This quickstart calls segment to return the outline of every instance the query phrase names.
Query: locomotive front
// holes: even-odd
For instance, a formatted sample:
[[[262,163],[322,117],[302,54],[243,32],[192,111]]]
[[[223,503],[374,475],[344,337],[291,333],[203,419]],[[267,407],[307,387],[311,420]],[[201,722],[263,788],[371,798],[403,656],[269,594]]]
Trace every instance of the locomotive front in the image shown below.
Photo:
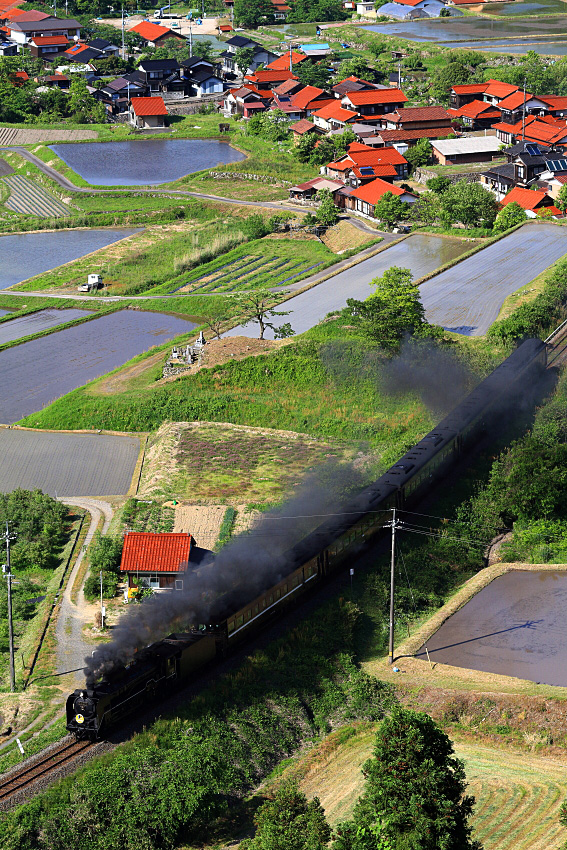
[[[96,740],[98,736],[97,702],[94,691],[85,689],[77,689],[67,698],[66,707],[66,728],[71,733],[79,740]]]

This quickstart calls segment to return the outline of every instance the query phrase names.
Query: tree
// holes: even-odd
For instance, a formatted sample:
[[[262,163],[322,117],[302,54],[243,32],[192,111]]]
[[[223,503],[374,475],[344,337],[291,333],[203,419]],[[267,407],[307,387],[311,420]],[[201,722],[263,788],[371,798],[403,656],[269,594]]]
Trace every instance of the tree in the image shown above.
[[[255,817],[256,833],[253,839],[240,845],[245,850],[325,850],[331,835],[331,831],[326,821],[324,811],[317,797],[308,802],[304,794],[299,791],[296,783],[287,781],[283,783],[272,797],[268,798],[259,809]]]
[[[257,290],[239,293],[234,298],[238,311],[244,314],[243,323],[254,322],[259,324],[260,330],[259,339],[264,339],[265,329],[270,328],[276,333],[279,329],[270,321],[272,317],[289,315],[289,311],[278,311],[274,309],[286,293],[282,292],[275,294],[266,286]],[[291,335],[288,331],[286,335]]]
[[[89,93],[85,79],[80,74],[74,74],[70,85],[69,94],[69,112],[77,123],[104,123],[105,119],[105,109],[103,105],[94,99],[92,95]]]
[[[237,25],[246,28],[254,29],[262,24],[274,22],[273,6],[270,0],[235,0],[234,5],[234,20]]]
[[[451,181],[449,178],[442,176],[436,176],[427,180],[426,183],[427,189],[437,194],[441,194],[448,189],[451,185]]]
[[[290,4],[291,10],[288,14],[287,21],[291,23],[311,22],[320,21],[336,21],[345,20],[348,16],[344,9],[340,0],[291,0]]]
[[[352,320],[369,339],[379,343],[382,348],[389,351],[395,351],[404,335],[414,333],[425,324],[425,313],[420,299],[419,288],[412,283],[412,275],[411,270],[393,266],[380,277],[374,279],[370,285],[376,287],[376,292],[363,302],[348,298],[347,304]]]
[[[412,146],[406,151],[404,155],[409,164],[412,166],[412,170],[421,166],[425,165],[430,161],[432,154],[432,147],[428,138],[418,139],[416,144]]]
[[[315,132],[309,132],[302,137],[294,149],[295,155],[298,161],[304,163],[310,162],[314,152],[316,143],[319,138],[319,134]]]
[[[366,60],[361,56],[355,56],[351,58],[343,60],[340,65],[337,74],[339,81],[348,78],[346,77],[354,76],[368,80],[372,82],[374,78],[374,73],[368,66],[367,60]],[[384,0],[386,3],[388,0]]]
[[[377,733],[373,755],[363,766],[366,783],[364,792],[355,805],[352,821],[337,826],[337,839],[333,845],[333,850],[367,850],[378,847],[387,847],[396,850],[481,850],[483,846],[471,837],[472,830],[468,823],[474,807],[474,798],[465,794],[466,780],[463,762],[455,757],[452,742],[428,715],[396,707],[389,718],[383,721]]]
[[[408,204],[403,202],[398,195],[397,195],[388,190],[380,199],[374,208],[375,218],[391,227],[407,216],[409,212],[408,208]]]
[[[235,62],[239,70],[243,76],[247,74],[252,65],[255,54],[255,49],[252,47],[239,47],[235,52]]]
[[[493,194],[478,183],[469,183],[462,179],[445,191],[441,196],[442,212],[442,218],[447,227],[459,221],[466,227],[478,227],[483,226],[487,228],[492,228],[498,209],[498,204]]]
[[[493,232],[503,232],[527,220],[527,216],[523,208],[518,204],[513,202],[502,208],[498,214],[494,223],[493,228]],[[566,207],[567,205],[567,196],[566,198]]]
[[[242,230],[249,240],[261,239],[269,233],[270,229],[260,214],[253,214],[244,219],[242,226]]]
[[[220,339],[221,335],[227,324],[234,316],[234,311],[228,307],[215,309],[207,317],[203,317],[203,321],[215,336],[216,339]]]
[[[425,224],[432,224],[440,219],[442,211],[441,206],[440,196],[430,191],[418,195],[416,202],[411,205],[410,210],[410,215],[412,220],[421,222]]]
[[[560,209],[562,213],[565,213],[567,209],[567,184],[563,184],[560,190],[556,199],[556,206]]]
[[[435,74],[431,83],[430,92],[435,101],[440,101],[447,104],[449,100],[449,93],[452,87],[457,84],[465,84],[470,83],[473,75],[469,68],[465,64],[455,61],[451,61],[446,64],[443,64]]]
[[[329,81],[331,74],[331,70],[327,64],[323,61],[317,63],[303,62],[294,68],[294,72],[303,85],[310,85],[325,89]]]
[[[328,189],[323,189],[316,193],[319,203],[316,214],[316,219],[318,223],[330,226],[335,225],[339,217],[339,212],[334,203],[333,197],[331,193]]]

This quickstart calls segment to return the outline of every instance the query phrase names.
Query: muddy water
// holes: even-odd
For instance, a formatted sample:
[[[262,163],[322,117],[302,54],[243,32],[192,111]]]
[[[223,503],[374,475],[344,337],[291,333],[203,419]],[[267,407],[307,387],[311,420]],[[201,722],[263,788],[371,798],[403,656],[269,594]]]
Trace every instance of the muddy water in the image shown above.
[[[567,687],[567,573],[548,571],[513,571],[496,579],[443,624],[427,644],[431,660],[460,667],[505,675],[556,686]],[[424,646],[416,655],[425,658]]]
[[[68,309],[66,310],[44,310],[28,315],[17,317],[0,325],[0,345],[56,326],[89,315],[91,311],[76,309]]]
[[[118,367],[136,355],[148,350],[196,327],[194,323],[172,316],[148,312],[123,310],[0,352],[0,423],[8,424],[44,407],[64,394]]]

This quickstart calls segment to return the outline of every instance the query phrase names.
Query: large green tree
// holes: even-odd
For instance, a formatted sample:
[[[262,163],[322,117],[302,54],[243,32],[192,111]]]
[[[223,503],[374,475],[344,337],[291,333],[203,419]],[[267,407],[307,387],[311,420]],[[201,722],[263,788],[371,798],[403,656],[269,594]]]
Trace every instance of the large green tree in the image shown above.
[[[274,22],[274,8],[270,0],[234,0],[234,20],[237,25],[246,28],[254,29],[263,24]]]
[[[425,325],[424,309],[420,299],[419,288],[413,284],[411,270],[393,266],[380,277],[374,279],[370,285],[376,287],[374,294],[364,301],[348,298],[347,307],[352,321],[359,326],[364,335],[388,351],[395,351],[399,346],[401,339],[407,334],[413,334]]]
[[[391,227],[409,215],[410,207],[408,204],[401,201],[399,196],[390,191],[383,195],[375,206],[374,210],[375,218]]]
[[[503,232],[513,227],[526,221],[527,217],[526,213],[522,207],[514,202],[507,205],[501,209],[496,218],[493,228],[494,232]]]
[[[468,66],[461,62],[453,61],[449,61],[447,64],[442,64],[434,75],[430,87],[430,93],[435,101],[440,101],[446,104],[449,102],[449,98],[450,90],[453,85],[470,83],[473,77],[473,72]]]
[[[432,155],[432,147],[428,138],[418,139],[416,144],[412,146],[405,152],[404,156],[413,169],[414,169],[427,164],[430,160]]]
[[[260,330],[259,339],[263,339],[266,329],[270,328],[277,338],[289,336],[293,334],[290,324],[286,323],[281,326],[276,326],[272,320],[275,317],[285,316],[289,315],[289,311],[279,311],[275,309],[278,303],[286,293],[282,292],[277,294],[273,293],[269,288],[265,287],[254,290],[246,291],[234,296],[234,302],[237,310],[242,316],[243,323],[251,322],[258,323]]]
[[[317,797],[308,802],[304,794],[299,791],[296,783],[287,781],[280,786],[274,795],[267,799],[259,809],[255,817],[256,832],[253,839],[240,845],[243,850],[325,850],[331,835],[331,831],[326,821],[324,812]]]
[[[339,212],[334,202],[331,192],[327,189],[322,189],[317,194],[318,206],[316,214],[316,218],[318,223],[330,226],[335,225],[339,217]]]
[[[452,742],[427,714],[397,708],[383,721],[377,733],[373,755],[362,767],[367,784],[354,809],[352,820],[337,827],[333,850],[375,850],[379,848],[395,850],[482,850],[480,843],[472,838],[468,821],[473,811],[474,798],[466,794],[466,780],[463,762],[455,757]]]
[[[498,204],[493,194],[478,183],[468,183],[464,179],[448,188],[441,196],[442,210],[442,219],[447,226],[460,222],[467,227],[481,227],[492,228],[498,209]]]

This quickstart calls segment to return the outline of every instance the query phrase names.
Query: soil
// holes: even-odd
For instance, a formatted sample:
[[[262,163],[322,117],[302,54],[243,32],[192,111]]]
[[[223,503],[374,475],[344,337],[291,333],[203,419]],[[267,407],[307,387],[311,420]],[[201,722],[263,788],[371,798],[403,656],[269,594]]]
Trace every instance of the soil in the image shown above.
[[[175,519],[173,531],[190,533],[193,537],[197,546],[206,549],[212,550],[217,542],[223,518],[226,511],[226,505],[192,505],[183,503],[175,506]]]
[[[196,364],[180,375],[165,378],[158,382],[160,384],[170,382],[189,374],[195,374],[203,368],[212,368],[230,361],[242,360],[250,356],[258,356],[269,352],[287,343],[287,340],[276,341],[272,340],[263,340],[242,336],[208,340],[200,363]]]

